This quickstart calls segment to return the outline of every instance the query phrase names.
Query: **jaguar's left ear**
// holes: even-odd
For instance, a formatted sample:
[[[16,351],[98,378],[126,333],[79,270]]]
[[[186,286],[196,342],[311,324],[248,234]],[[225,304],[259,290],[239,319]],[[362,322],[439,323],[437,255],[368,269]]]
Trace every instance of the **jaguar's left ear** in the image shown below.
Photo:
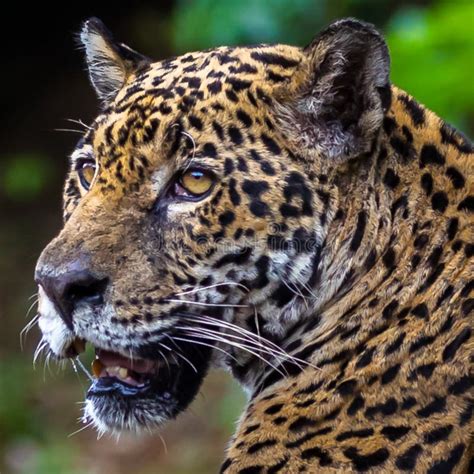
[[[115,41],[111,33],[98,18],[91,18],[83,23],[79,36],[80,43],[84,48],[89,75],[90,80],[100,100],[105,104],[113,100],[120,89],[125,83],[130,74],[136,71],[142,66],[148,64],[151,60],[122,43]]]
[[[384,114],[390,105],[389,58],[388,49],[384,40],[372,25],[351,19],[344,19],[334,23],[316,37],[310,45],[305,48],[306,64],[301,65],[305,71],[299,77],[303,79],[297,86],[297,98],[293,97],[288,112],[292,109],[293,121],[305,142],[305,146],[318,150],[322,156],[337,161],[342,161],[359,155],[369,150],[375,136],[381,126]]]

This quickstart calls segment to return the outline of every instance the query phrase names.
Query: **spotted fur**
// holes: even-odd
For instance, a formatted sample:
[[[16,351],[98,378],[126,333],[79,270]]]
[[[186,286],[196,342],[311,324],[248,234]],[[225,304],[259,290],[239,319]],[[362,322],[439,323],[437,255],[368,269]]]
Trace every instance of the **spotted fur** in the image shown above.
[[[52,274],[86,253],[90,268],[111,282],[101,314],[82,309],[48,334],[47,316],[39,320],[59,356],[77,336],[112,350],[146,356],[165,335],[173,338],[186,323],[202,334],[204,314],[221,322],[222,341],[207,340],[214,347],[210,364],[227,367],[247,390],[250,398],[230,444],[221,472],[239,474],[317,472],[472,472],[473,350],[473,149],[468,140],[402,90],[390,84],[388,51],[382,38],[371,26],[351,19],[334,23],[304,49],[283,45],[219,48],[154,62],[113,41],[96,19],[87,22],[82,33],[92,81],[105,106],[73,154],[73,165],[65,184],[64,229],[42,254],[38,270]],[[213,171],[217,181],[211,193],[199,202],[176,202],[165,192],[177,171],[197,164]],[[89,192],[81,188],[74,163],[85,156],[96,160],[98,169]],[[266,354],[257,344],[251,354],[236,343],[247,331],[281,351]],[[227,322],[242,329],[238,334]]]

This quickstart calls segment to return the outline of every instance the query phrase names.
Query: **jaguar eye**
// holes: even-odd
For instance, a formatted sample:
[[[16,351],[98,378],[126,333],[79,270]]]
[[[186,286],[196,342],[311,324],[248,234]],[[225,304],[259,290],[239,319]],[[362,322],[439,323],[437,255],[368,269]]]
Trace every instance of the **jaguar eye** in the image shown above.
[[[89,190],[91,184],[96,172],[96,165],[94,161],[88,160],[78,161],[76,168],[79,178],[81,184],[85,190]]]
[[[204,197],[211,189],[214,183],[214,177],[212,173],[206,170],[194,168],[196,169],[190,169],[183,173],[176,182],[174,190],[175,195],[191,199],[198,199]]]

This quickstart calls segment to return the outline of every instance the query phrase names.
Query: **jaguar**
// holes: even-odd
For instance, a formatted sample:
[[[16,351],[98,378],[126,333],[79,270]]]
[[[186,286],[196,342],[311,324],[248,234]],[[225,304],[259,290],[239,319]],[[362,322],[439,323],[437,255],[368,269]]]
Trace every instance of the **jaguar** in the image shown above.
[[[331,23],[305,48],[277,44],[218,48],[155,62],[115,39],[99,19],[85,21],[79,34],[91,82],[101,103],[100,112],[75,147],[64,189],[64,227],[40,255],[34,276],[39,288],[38,318],[43,346],[58,359],[77,357],[88,343],[95,348],[94,378],[86,397],[84,419],[102,432],[155,430],[187,408],[197,393],[208,371],[224,367],[239,381],[249,398],[221,467],[222,473],[379,472],[473,473],[473,268],[474,238],[473,146],[467,138],[390,81],[389,51],[383,37],[372,25],[350,18]]]

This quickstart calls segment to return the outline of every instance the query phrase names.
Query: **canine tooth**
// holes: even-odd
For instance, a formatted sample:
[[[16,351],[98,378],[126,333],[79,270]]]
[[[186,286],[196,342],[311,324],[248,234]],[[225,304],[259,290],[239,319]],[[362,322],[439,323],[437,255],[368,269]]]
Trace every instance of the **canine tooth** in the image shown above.
[[[122,379],[126,379],[128,375],[128,369],[126,368],[120,367],[119,371],[118,372],[118,376]]]
[[[101,373],[104,368],[104,366],[100,360],[98,359],[96,359],[92,362],[91,367],[93,375],[97,378],[99,378]]]

